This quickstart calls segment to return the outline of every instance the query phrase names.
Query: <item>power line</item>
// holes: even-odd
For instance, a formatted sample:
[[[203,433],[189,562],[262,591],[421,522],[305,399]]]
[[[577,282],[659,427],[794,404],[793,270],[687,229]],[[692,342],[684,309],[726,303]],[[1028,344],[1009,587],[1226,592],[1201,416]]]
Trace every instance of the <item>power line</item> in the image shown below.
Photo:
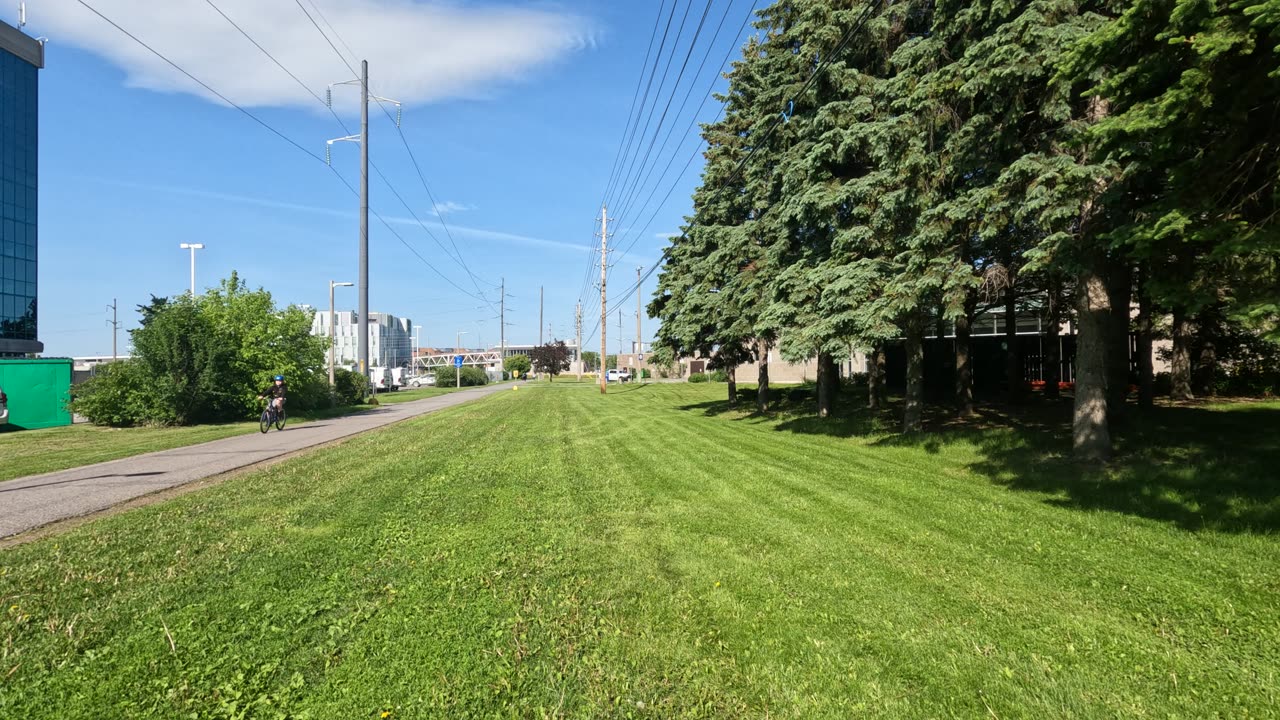
[[[841,54],[851,38],[866,24],[878,3],[871,3],[845,33],[836,47],[815,69],[798,92],[791,97],[801,96],[812,84],[820,73],[837,57]],[[619,262],[649,227],[657,213],[666,202],[702,146],[704,139],[677,178],[671,189],[660,203],[649,221],[623,252],[619,258]],[[755,150],[763,144],[782,120],[781,115],[775,117],[774,123],[759,144],[753,144],[753,148],[738,165],[734,173],[725,180],[725,186],[732,182]],[[617,308],[633,292],[640,286],[640,281],[618,300]],[[661,264],[656,262],[650,269],[650,274]],[[716,121],[723,115],[723,105]]]
[[[352,75],[358,79],[360,75],[337,48],[327,34],[321,29],[319,25],[311,14],[303,5],[301,0],[295,0],[295,2],[300,9],[337,55],[352,74]],[[319,10],[313,5],[316,11],[319,15]],[[328,24],[327,19],[325,24]],[[335,30],[335,35],[337,34]]]
[[[644,159],[630,182],[631,188],[628,192],[628,185],[624,184],[620,197],[618,218],[625,218],[625,212],[638,188],[637,186],[644,171],[645,166],[649,164],[653,150],[684,76],[712,6],[712,0],[707,0],[704,9],[668,98],[653,134],[643,155]]]
[[[324,162],[323,158],[307,149],[282,133],[245,108],[232,101],[202,81],[103,14],[84,0],[76,0],[80,4],[116,29],[121,32],[191,80],[232,107],[236,109],[269,131],[307,155],[319,162]]]
[[[678,31],[663,69],[662,77],[658,87],[658,94],[660,95],[670,71],[671,65],[675,58],[678,43],[688,18],[689,12],[692,8],[693,0],[690,0],[682,17]],[[636,138],[637,142],[635,148],[636,152],[630,156],[630,160],[626,164],[626,168],[620,178],[630,178],[635,162],[640,158],[640,144],[647,135],[657,106],[657,99],[655,95],[655,102],[650,107],[649,112],[646,118],[644,128]],[[616,194],[610,201],[610,205],[618,198]],[[615,194],[619,190],[619,186],[615,185]],[[625,189],[627,182],[623,182],[622,188]]]
[[[629,119],[629,128],[624,134],[622,161],[611,175],[606,185],[604,198],[602,205],[607,204],[612,198],[612,194],[616,181],[622,177],[621,172],[627,162],[626,158],[630,156],[632,144],[635,139],[635,133],[639,126],[639,117],[647,103],[652,84],[657,72],[657,67],[668,37],[670,29],[679,0],[673,0],[657,53],[653,59],[653,64],[649,72],[644,94],[640,104],[640,108],[634,117]]]
[[[479,286],[478,278],[466,263],[453,237],[415,156],[398,121],[396,127],[398,133],[432,205],[433,210],[440,221],[453,248],[453,255],[448,251],[421,221],[382,173],[375,167],[382,179],[406,207],[422,227],[445,254],[459,264],[469,276],[477,292],[483,295],[483,291]],[[303,5],[300,0],[295,2],[340,60],[354,73],[354,69]],[[355,54],[332,25],[324,17],[317,6],[311,3],[316,12],[348,51],[354,56]],[[380,109],[392,120],[389,111],[379,102]]]
[[[164,55],[83,0],[76,0],[84,7],[175,69],[251,119],[278,137],[313,159],[323,164],[323,159],[243,107],[235,103]],[[419,253],[377,213],[370,210],[391,232],[403,244],[431,270],[469,296],[469,292],[462,289],[445,276]],[[358,195],[358,191],[334,168],[325,164],[351,192]],[[482,301],[487,301],[481,297],[472,296]]]
[[[652,52],[654,40],[657,34],[657,30],[661,23],[661,17],[667,0],[662,0],[655,18],[654,25],[644,59],[641,64],[641,70],[638,76],[626,122],[624,123],[622,137],[619,143],[609,175],[610,179],[616,173],[623,147],[626,143],[627,129],[631,123],[636,111],[636,102],[640,94],[640,87],[643,83],[645,75],[644,69],[648,64],[649,58]],[[609,188],[607,184],[599,204],[604,204],[609,192]]]
[[[697,119],[706,103],[711,98],[714,89],[731,58],[736,46],[729,48],[717,71],[716,75],[703,97],[698,107],[694,112],[689,124],[686,128],[684,134],[686,138],[697,125]],[[660,179],[665,176],[678,156],[679,144],[671,156],[659,176],[659,182],[655,183],[649,194],[642,205],[639,214],[643,214],[643,209],[648,207],[661,186]],[[740,26],[736,37],[740,37],[754,15],[758,4],[758,0],[752,5]],[[636,226],[632,226],[628,231],[622,234],[618,241],[620,243],[628,237],[632,235]],[[694,157],[701,148],[704,141],[700,138],[695,149]],[[628,252],[638,239],[640,233],[628,246],[622,257]],[[713,122],[718,122],[725,109],[722,106]],[[687,171],[688,165],[694,158],[691,157],[684,170],[681,171],[681,176]],[[664,197],[662,204],[666,202],[674,188]],[[645,229],[650,225],[646,224]]]
[[[353,60],[358,60],[357,55],[351,48],[342,37],[335,27],[329,22],[317,4],[312,0],[307,0],[308,3],[325,24],[348,52],[351,56]]]

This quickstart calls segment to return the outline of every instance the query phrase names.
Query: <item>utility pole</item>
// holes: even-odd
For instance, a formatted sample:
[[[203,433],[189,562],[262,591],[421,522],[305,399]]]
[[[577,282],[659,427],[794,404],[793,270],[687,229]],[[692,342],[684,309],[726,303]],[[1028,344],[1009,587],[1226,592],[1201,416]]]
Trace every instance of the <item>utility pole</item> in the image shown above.
[[[600,286],[601,308],[600,336],[601,348],[599,362],[599,385],[601,394],[606,394],[606,349],[607,309],[606,299],[607,263],[607,206],[602,206],[601,221],[602,225],[601,238],[601,277]]]
[[[637,284],[636,288],[637,298],[636,325],[636,332],[634,349],[637,374],[643,376],[643,372],[641,367],[643,359],[642,330],[642,295],[641,291],[642,275],[641,276],[642,266],[637,266]]]
[[[360,198],[359,235],[359,285],[358,348],[359,362],[365,388],[369,386],[369,302],[368,251],[368,211],[369,199],[368,176],[368,151],[369,147],[368,126],[368,60],[362,60],[361,79],[361,108],[360,171],[361,185]]]
[[[582,311],[581,302],[576,303],[575,320],[576,341],[575,350],[578,357],[577,368],[577,381],[581,381],[583,368],[582,347],[582,338],[581,334],[582,328]]]
[[[544,345],[543,330],[543,321],[544,317],[543,310],[544,307],[543,302],[543,286],[540,286],[539,315],[539,346]]]
[[[624,346],[622,332],[622,314],[619,308],[618,315],[618,323],[619,331],[618,335],[619,347],[619,362],[623,353],[624,355]]]
[[[505,278],[502,278],[500,288],[500,363],[505,365]]]
[[[359,142],[361,147],[360,168],[361,185],[360,192],[358,299],[358,359],[360,370],[365,379],[366,395],[369,388],[369,320],[368,235],[368,213],[369,199],[368,176],[369,139],[368,126],[368,108],[370,99],[380,102],[388,102],[401,106],[398,102],[385,98],[370,96],[368,81],[368,61],[362,60],[361,77],[357,80],[350,80],[332,84],[327,89],[326,104],[332,107],[332,89],[334,85],[359,84],[361,89],[361,131],[359,135],[353,135],[326,141],[326,163],[331,161],[331,147],[334,142]],[[397,127],[401,121],[397,114]]]
[[[106,307],[114,313],[112,319],[107,323],[113,327],[112,347],[113,361],[118,360],[117,347],[118,330],[120,325],[118,318],[118,299],[113,298],[113,303]]]

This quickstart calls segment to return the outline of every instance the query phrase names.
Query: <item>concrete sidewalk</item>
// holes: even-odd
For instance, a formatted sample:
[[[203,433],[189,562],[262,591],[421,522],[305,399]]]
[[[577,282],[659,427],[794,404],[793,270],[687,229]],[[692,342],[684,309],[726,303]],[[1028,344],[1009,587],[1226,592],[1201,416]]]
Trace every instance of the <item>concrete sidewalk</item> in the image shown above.
[[[100,511],[129,500],[269,460],[476,399],[507,389],[505,384],[470,389],[416,401],[385,405],[358,414],[297,425],[287,425],[284,431],[259,432],[55,472],[0,482],[0,538],[18,534],[47,524]]]

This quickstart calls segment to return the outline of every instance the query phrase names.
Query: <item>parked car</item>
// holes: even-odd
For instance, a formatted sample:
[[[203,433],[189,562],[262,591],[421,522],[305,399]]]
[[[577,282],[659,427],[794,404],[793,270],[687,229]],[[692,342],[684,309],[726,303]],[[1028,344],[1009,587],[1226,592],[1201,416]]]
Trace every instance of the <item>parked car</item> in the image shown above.
[[[2,387],[0,387],[0,425],[4,425],[8,423],[9,414],[7,405],[8,403],[8,399]]]
[[[631,375],[629,370],[624,368],[625,369],[611,369],[607,371],[606,378],[607,382],[627,382],[631,380]]]
[[[408,385],[415,388],[436,385],[436,376],[433,374],[425,374],[423,375],[415,376],[408,379]]]

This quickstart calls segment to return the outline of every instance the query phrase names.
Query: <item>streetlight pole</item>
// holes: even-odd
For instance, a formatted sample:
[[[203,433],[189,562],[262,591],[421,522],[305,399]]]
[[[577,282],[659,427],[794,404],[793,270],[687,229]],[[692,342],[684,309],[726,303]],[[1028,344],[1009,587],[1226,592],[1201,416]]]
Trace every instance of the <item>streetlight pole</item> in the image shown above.
[[[196,251],[205,248],[204,244],[198,243],[181,243],[180,248],[190,250],[190,290],[191,296],[194,300],[196,294]]]
[[[459,331],[457,335],[456,344],[456,351],[461,353],[460,338],[462,334],[469,334],[469,332],[463,331]],[[456,388],[460,389],[460,381],[461,367],[455,366]]]
[[[416,361],[419,356],[421,347],[420,338],[421,325],[415,325],[414,328],[413,348],[411,352],[411,358],[412,374],[417,374],[417,365]]]
[[[331,280],[329,283],[329,335],[330,339],[329,358],[329,382],[331,386],[335,386],[335,353],[336,337],[335,333],[336,327],[335,314],[334,291],[334,287],[349,287],[354,284],[350,282],[336,282]]]

